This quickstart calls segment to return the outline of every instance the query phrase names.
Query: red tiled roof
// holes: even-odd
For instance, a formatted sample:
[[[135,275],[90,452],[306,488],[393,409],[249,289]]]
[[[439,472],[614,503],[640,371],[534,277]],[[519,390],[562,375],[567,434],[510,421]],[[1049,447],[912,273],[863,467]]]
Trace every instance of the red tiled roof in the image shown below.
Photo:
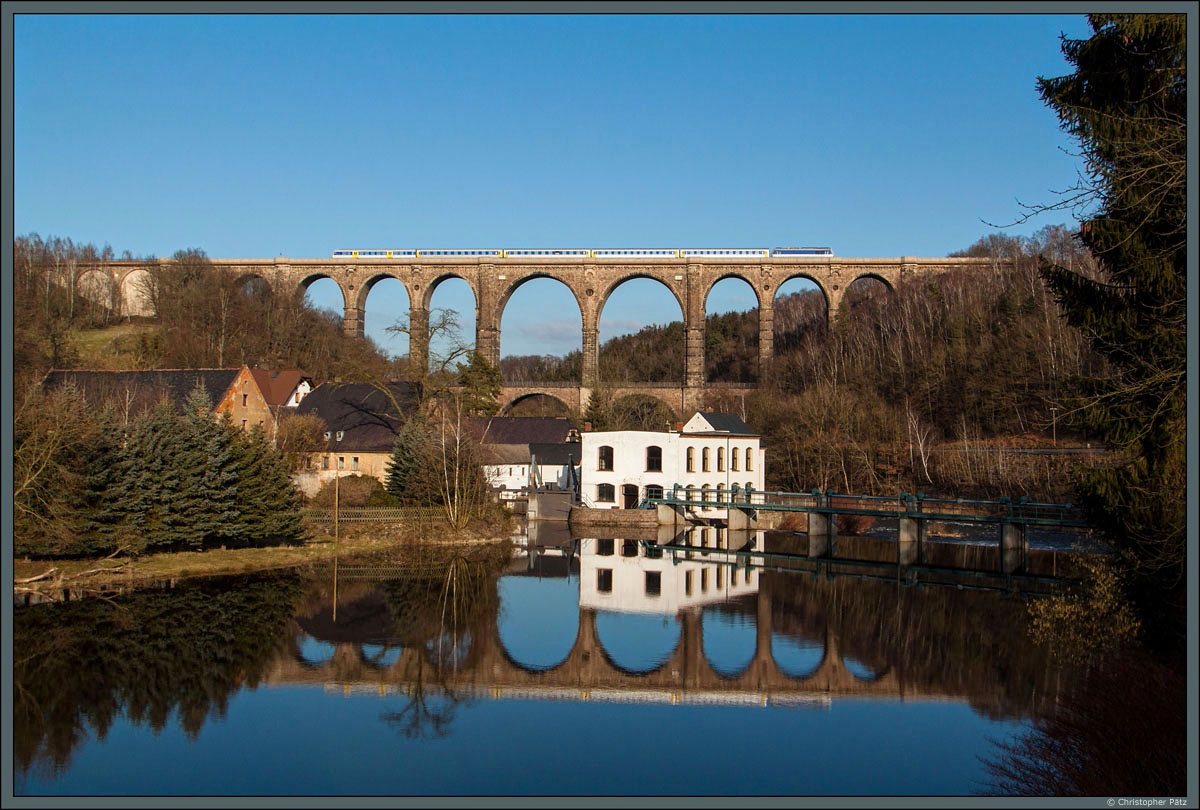
[[[302,379],[311,378],[308,373],[299,369],[286,369],[275,372],[260,368],[250,369],[254,379],[268,405],[274,407],[284,404],[289,396]]]

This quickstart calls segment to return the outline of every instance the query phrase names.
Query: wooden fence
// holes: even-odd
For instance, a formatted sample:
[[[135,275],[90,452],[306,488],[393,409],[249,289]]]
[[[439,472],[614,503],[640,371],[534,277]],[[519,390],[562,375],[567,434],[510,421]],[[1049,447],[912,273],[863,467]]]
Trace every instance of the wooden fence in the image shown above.
[[[338,522],[377,522],[382,523],[427,522],[445,520],[445,510],[439,507],[341,507],[338,511]],[[334,509],[330,507],[313,507],[302,510],[302,521],[312,523],[334,523]]]

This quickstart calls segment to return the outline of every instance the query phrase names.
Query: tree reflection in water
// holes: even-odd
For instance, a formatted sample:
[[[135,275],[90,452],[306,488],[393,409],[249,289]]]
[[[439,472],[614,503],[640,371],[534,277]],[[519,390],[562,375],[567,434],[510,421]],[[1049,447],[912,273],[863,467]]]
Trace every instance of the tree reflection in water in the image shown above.
[[[160,732],[174,713],[188,738],[194,740],[209,716],[224,717],[230,694],[261,682],[285,646],[285,631],[294,614],[301,592],[299,576],[291,574],[224,577],[186,581],[167,589],[147,589],[117,598],[37,605],[14,611],[13,730],[15,765],[24,772],[38,761],[54,774],[65,770],[76,747],[87,738],[88,728],[101,741],[122,713],[132,723]]]
[[[983,764],[989,779],[979,792],[1008,796],[1185,796],[1187,791],[1186,688],[1184,678],[1177,672],[1134,652],[1113,657],[1088,672],[1079,688],[1066,696],[1057,711],[1035,722],[1034,727],[1010,742],[995,741],[997,753]]]
[[[399,558],[391,561],[401,572],[382,584],[394,620],[397,636],[416,649],[424,649],[429,655],[418,657],[406,705],[399,711],[384,713],[381,717],[389,726],[400,730],[406,738],[446,737],[458,706],[466,700],[466,696],[455,691],[450,684],[450,676],[469,665],[475,654],[470,640],[485,636],[487,626],[494,621],[498,600],[497,575],[511,557],[511,548],[507,543],[467,549],[412,548]]]

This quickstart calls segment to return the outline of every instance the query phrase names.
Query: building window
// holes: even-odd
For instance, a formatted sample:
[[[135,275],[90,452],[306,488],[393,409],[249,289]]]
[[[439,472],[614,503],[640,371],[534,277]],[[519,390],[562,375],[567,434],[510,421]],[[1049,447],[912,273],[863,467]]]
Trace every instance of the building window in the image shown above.
[[[606,539],[597,539],[597,550],[596,552],[598,556],[612,556],[614,553],[614,540],[610,538]]]
[[[294,396],[294,401],[297,405],[298,404],[300,400],[300,393],[296,392]]]
[[[701,500],[708,503],[710,495],[710,487],[707,483],[702,486],[701,491]]]
[[[723,485],[718,484],[716,491],[716,497],[718,502],[725,502],[725,491]]]
[[[701,592],[708,592],[709,572],[707,566],[701,570],[700,587]]]
[[[638,556],[639,544],[636,539],[624,539],[622,545],[621,556],[628,558],[634,558]]]
[[[648,485],[645,489],[645,498],[650,499],[652,498],[657,499],[663,498],[663,487],[656,485]]]
[[[733,448],[731,451],[731,471],[739,471],[739,452],[738,448]]]
[[[337,470],[343,470],[345,467],[344,461],[344,457],[339,456],[337,459]]]
[[[723,446],[722,447],[717,448],[717,471],[724,471],[725,467],[725,455]]]
[[[686,472],[694,472],[695,451],[694,447],[688,446],[686,453]]]
[[[610,503],[615,502],[615,487],[611,484],[599,484],[597,487],[597,502]]]
[[[600,471],[613,471],[613,448],[610,446],[600,446],[598,456],[598,465],[597,469]]]
[[[351,469],[357,471],[359,468],[359,457],[352,457],[352,465]]]
[[[752,448],[747,447],[745,451],[745,467],[746,471],[753,471],[753,466],[752,459],[753,457],[752,452]]]
[[[735,565],[731,572],[731,583],[732,587],[736,588],[739,583],[739,570]]]
[[[646,471],[651,472],[662,472],[662,449],[658,446],[648,446],[646,452]]]
[[[648,596],[657,596],[661,595],[661,572],[653,571],[647,571],[645,574],[645,594]]]
[[[244,393],[242,395],[242,403],[241,403],[243,407],[247,406],[248,395]]]
[[[704,447],[702,450],[702,472],[706,472],[710,471],[710,448]]]
[[[613,589],[613,584],[612,569],[597,569],[597,591],[603,593],[610,593]]]
[[[242,430],[245,431],[247,430],[247,420],[243,419],[242,422]]]
[[[723,567],[717,567],[715,574],[716,581],[715,583],[717,590],[721,590],[723,587]]]
[[[691,596],[693,592],[693,572],[689,570],[685,572],[685,596]]]
[[[322,462],[322,470],[329,470],[329,456],[323,456],[321,460]]]

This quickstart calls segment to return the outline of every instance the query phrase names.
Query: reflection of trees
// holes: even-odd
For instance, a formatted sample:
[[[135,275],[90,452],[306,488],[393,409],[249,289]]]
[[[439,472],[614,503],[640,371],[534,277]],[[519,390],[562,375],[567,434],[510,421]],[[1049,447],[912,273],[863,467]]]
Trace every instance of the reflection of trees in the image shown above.
[[[1187,756],[1185,679],[1173,670],[1130,654],[1112,658],[1084,678],[1081,688],[1066,698],[1056,711],[1010,742],[996,742],[997,752],[983,766],[989,778],[983,790],[989,794],[1020,796],[1183,796],[1186,792]]]
[[[877,673],[893,669],[907,687],[917,690],[966,696],[976,710],[992,718],[1020,716],[1042,712],[1071,681],[1073,673],[1053,667],[1046,652],[1028,640],[1025,602],[1000,594],[940,587],[899,589],[895,584],[848,578],[829,580],[797,575],[766,572],[761,583],[772,600],[772,629],[776,633],[820,640],[827,625],[837,633],[842,653],[871,666]]]
[[[389,726],[400,729],[407,738],[423,737],[427,730],[434,738],[447,735],[457,706],[464,698],[452,689],[451,677],[459,670],[468,667],[479,654],[469,640],[488,637],[489,626],[494,625],[499,602],[497,577],[511,557],[511,548],[507,543],[479,547],[443,549],[425,547],[407,550],[401,560],[392,562],[403,572],[381,585],[394,619],[396,636],[408,647],[428,650],[429,656],[417,656],[408,703],[400,711],[387,713],[381,717]]]
[[[194,739],[210,715],[224,716],[229,695],[242,686],[256,686],[286,641],[284,632],[299,594],[299,582],[295,576],[256,577],[244,576],[187,581],[167,591],[142,591],[114,600],[99,599],[18,609],[14,615],[13,715],[15,763],[24,771],[40,760],[57,771],[65,767],[88,726],[101,741],[122,711],[132,723],[161,731],[174,712],[187,736]]]

